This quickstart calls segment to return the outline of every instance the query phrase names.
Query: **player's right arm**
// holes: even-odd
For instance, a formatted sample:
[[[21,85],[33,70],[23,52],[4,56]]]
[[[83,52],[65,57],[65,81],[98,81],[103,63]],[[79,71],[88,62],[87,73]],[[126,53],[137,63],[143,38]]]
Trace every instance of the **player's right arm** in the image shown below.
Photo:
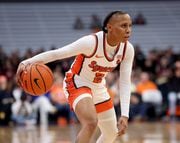
[[[92,52],[93,54],[93,46],[95,49],[96,40],[95,42],[95,37],[92,35],[87,35],[89,36],[85,36],[72,43],[61,48],[56,49],[41,53],[33,57],[22,62],[22,63],[27,64],[25,63],[30,63],[41,62],[45,64],[50,62],[58,60],[63,59],[74,56],[81,54],[88,55],[86,56],[91,55]]]
[[[89,36],[85,36],[72,43],[61,48],[59,48],[54,50],[50,50],[39,54],[34,56],[34,57],[27,59],[21,62],[18,67],[16,75],[18,80],[20,79],[20,75],[26,66],[28,64],[37,63],[37,62],[45,64],[50,62],[58,60],[63,59],[74,56],[81,54],[83,54],[87,56],[91,55],[93,53],[96,43],[96,41],[95,36],[91,35],[87,35]]]

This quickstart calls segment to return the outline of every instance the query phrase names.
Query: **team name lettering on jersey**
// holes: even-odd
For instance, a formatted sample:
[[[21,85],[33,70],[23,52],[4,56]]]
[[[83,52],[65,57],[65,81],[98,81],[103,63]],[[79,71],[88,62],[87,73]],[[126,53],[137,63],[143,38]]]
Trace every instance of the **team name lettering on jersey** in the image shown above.
[[[98,72],[109,72],[113,71],[114,67],[105,67],[98,65],[96,61],[91,61],[91,62],[88,66],[93,69],[91,70],[94,72],[100,71]]]

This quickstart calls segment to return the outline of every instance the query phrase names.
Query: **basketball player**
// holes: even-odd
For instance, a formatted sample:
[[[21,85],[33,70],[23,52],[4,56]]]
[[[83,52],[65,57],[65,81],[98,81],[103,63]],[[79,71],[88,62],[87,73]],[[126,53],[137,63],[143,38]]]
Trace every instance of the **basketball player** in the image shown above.
[[[85,36],[70,44],[61,48],[41,53],[29,59],[22,61],[19,66],[17,72],[17,79],[20,79],[19,74],[27,64],[31,63],[40,62],[46,64],[53,61],[66,58],[68,57],[77,56],[70,69],[65,75],[64,84],[64,90],[67,98],[71,107],[75,112],[82,126],[75,143],[88,143],[90,140],[97,126],[101,129],[101,136],[98,138],[97,143],[112,143],[116,137],[125,134],[127,129],[128,125],[130,94],[130,80],[134,55],[134,48],[128,40],[131,34],[132,22],[130,16],[126,12],[118,11],[112,11],[105,19],[103,25],[103,30],[97,33]],[[112,101],[107,91],[105,83],[105,79],[106,75],[114,69],[114,68],[120,64],[120,70],[119,68],[120,76],[120,90],[121,116],[117,123],[116,119],[115,112]]]

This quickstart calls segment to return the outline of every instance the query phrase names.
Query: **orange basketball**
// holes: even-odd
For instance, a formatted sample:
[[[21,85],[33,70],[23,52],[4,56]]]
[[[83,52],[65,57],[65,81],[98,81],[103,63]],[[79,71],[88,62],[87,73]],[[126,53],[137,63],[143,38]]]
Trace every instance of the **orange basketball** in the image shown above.
[[[22,73],[21,76],[21,81],[22,85],[21,85],[25,92],[31,95],[37,95],[35,96],[41,95],[47,92],[51,88],[54,79],[53,74],[49,67],[44,64],[36,63],[28,65],[27,65],[25,69]]]

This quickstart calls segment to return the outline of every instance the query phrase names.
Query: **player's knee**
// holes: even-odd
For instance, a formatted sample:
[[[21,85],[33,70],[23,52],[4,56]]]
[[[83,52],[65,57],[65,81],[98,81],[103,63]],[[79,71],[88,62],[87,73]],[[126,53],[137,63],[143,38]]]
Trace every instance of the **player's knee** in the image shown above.
[[[103,143],[101,142],[106,143],[112,143],[116,138],[118,133],[118,129],[116,128],[111,128],[111,126],[108,127],[107,125],[105,129],[105,126],[102,131],[100,132],[102,132],[100,137],[99,138],[97,143]]]
[[[116,130],[112,130],[108,133],[109,139],[113,140],[117,135],[118,132]]]
[[[94,131],[96,129],[98,121],[99,120],[95,119],[91,121],[86,124],[87,128],[92,131]]]
[[[84,127],[89,130],[92,131],[94,131],[96,129],[98,122],[97,118],[90,118],[92,119],[88,120],[84,123]]]

